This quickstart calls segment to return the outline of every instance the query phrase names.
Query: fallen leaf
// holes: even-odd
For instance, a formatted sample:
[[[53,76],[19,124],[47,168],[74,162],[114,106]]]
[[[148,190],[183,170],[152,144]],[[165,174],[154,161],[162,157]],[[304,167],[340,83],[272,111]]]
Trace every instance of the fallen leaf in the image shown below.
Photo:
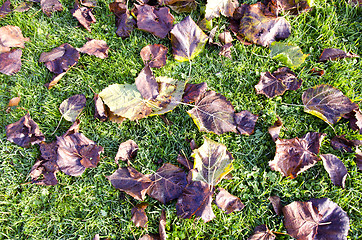
[[[349,125],[351,129],[355,131],[358,130],[359,133],[362,134],[362,115],[359,109],[355,109],[349,113],[342,116],[349,120]]]
[[[283,123],[279,116],[277,116],[277,121],[275,121],[274,125],[268,128],[268,131],[272,138],[274,142],[279,138],[279,136],[281,129],[283,125]]]
[[[362,145],[362,141],[360,140],[350,140],[346,139],[344,136],[336,136],[332,138],[330,142],[333,149],[338,150],[343,150],[347,152],[353,152],[352,146],[353,147],[361,145]]]
[[[19,103],[21,99],[21,98],[18,94],[18,97],[15,97],[9,100],[9,102],[7,106],[10,107],[18,106]]]
[[[183,102],[189,104],[195,102],[199,97],[201,95],[205,93],[207,89],[207,83],[205,82],[204,82],[197,84],[193,84],[187,83],[185,87],[184,93],[182,99]]]
[[[297,201],[288,205],[283,208],[284,221],[284,225],[286,228],[289,235],[295,238],[308,240],[319,239],[338,240],[347,238],[349,227],[349,219],[346,212],[335,203],[327,198],[321,199],[312,199],[306,202],[301,202]]]
[[[106,110],[105,106],[102,100],[99,96],[99,95],[95,93],[94,95],[95,111],[94,116],[97,120],[98,119],[103,122],[107,120],[108,118],[108,114]]]
[[[191,18],[192,17],[188,16],[173,27],[171,31],[171,41],[172,45],[173,53],[175,60],[182,62],[185,61],[190,61],[202,52],[208,39],[208,37],[198,26]]]
[[[220,143],[218,143],[204,136],[204,144],[197,149],[193,150],[192,156],[194,159],[194,169],[197,171],[193,171],[192,178],[193,181],[203,181],[207,183],[212,186],[216,186],[233,168],[232,162],[234,160],[231,154],[227,150],[226,146]]]
[[[233,40],[231,33],[229,31],[225,31],[221,33],[220,33],[218,37],[220,42],[223,44],[227,44],[232,42]]]
[[[357,104],[351,102],[351,100],[347,97],[339,90],[329,85],[321,85],[311,88],[307,89],[302,95],[302,99],[304,106],[304,111],[320,118],[329,124],[334,124],[339,121],[342,116],[349,113],[353,110],[358,108]]]
[[[278,16],[280,12],[285,12],[293,15],[297,15],[303,12],[306,12],[311,10],[312,5],[313,1],[307,0],[267,0],[265,3],[270,12],[271,12],[275,15]]]
[[[78,133],[80,128],[80,121],[81,120],[77,119],[76,120],[66,132],[66,133],[61,136],[63,137],[68,136],[75,133]]]
[[[313,68],[309,71],[312,73],[320,76],[324,75],[325,71],[322,69],[317,68]]]
[[[293,69],[299,68],[298,67],[302,64],[303,64],[305,60],[309,55],[307,54],[303,54],[299,46],[295,46],[295,45],[289,43],[273,42],[270,46],[270,57],[275,60],[277,60],[281,62],[287,66]]]
[[[226,214],[229,214],[235,211],[241,211],[245,206],[238,197],[234,196],[222,188],[218,188],[219,192],[216,197],[216,199],[215,201],[217,206],[224,211],[226,211]]]
[[[78,5],[78,1],[76,1],[76,3],[74,5],[74,9],[73,9],[70,11],[74,17],[78,20],[80,24],[88,30],[88,32],[91,32],[90,24],[91,26],[91,24],[96,22],[96,20],[93,14],[92,13],[92,9],[90,9],[86,7],[81,7]]]
[[[177,162],[179,163],[183,166],[188,170],[191,170],[193,168],[193,164],[184,156],[180,154],[179,154],[177,158]]]
[[[45,52],[41,53],[40,57],[39,58],[39,62],[47,62],[55,60],[63,56],[64,55],[66,50],[65,45],[61,45],[60,47],[57,47],[53,49],[49,52]]]
[[[166,224],[166,213],[164,209],[162,209],[159,225],[159,230],[160,240],[165,240],[167,239],[166,228],[165,230]]]
[[[115,2],[109,4],[109,7],[110,11],[114,13],[116,17],[116,25],[117,29],[116,32],[117,36],[118,36],[124,39],[129,37],[131,32],[133,31],[136,25],[136,21],[131,15],[127,7],[124,3],[120,2],[117,2],[117,0],[115,0]]]
[[[232,59],[231,53],[231,49],[233,46],[233,44],[232,43],[228,43],[228,44],[223,45],[219,53],[220,56],[228,57],[226,58]]]
[[[277,139],[276,144],[276,151],[275,155],[274,160],[270,161],[269,165],[272,170],[281,172],[285,177],[295,178],[300,173],[314,166],[319,159],[317,155],[319,152],[320,145],[322,141],[325,136],[325,134],[313,132],[309,132],[302,138],[297,137],[292,139]]]
[[[23,2],[19,4],[14,10],[16,12],[25,12],[27,11],[32,7],[33,3],[34,2]]]
[[[28,38],[24,38],[24,37],[21,30],[18,26],[7,25],[0,28],[0,43],[1,49],[0,53],[10,51],[11,46],[12,47],[17,47],[24,48],[25,46],[25,42],[30,41],[30,39]],[[9,51],[4,51],[7,50]]]
[[[147,193],[148,195],[164,204],[165,204],[181,196],[183,190],[187,184],[185,172],[180,168],[173,165],[174,164],[166,163],[149,177],[153,182],[153,185],[149,188]]]
[[[218,17],[221,15],[220,14],[226,17],[232,17],[234,12],[239,5],[239,2],[236,0],[208,0],[206,5],[205,14],[205,18],[208,20],[212,20],[210,19]]]
[[[115,171],[112,175],[108,176],[107,177],[107,178],[115,188],[125,192],[136,199],[142,201],[144,200],[146,193],[148,189],[152,184],[152,182],[147,176],[140,173],[138,171],[131,167],[126,167],[128,168],[120,168]]]
[[[85,53],[89,55],[93,55],[99,58],[104,59],[108,57],[108,52],[109,48],[107,44],[104,40],[95,40],[93,39],[89,41],[81,48],[77,48],[77,51],[83,53]]]
[[[50,89],[58,83],[67,72],[68,71],[64,72],[60,74],[53,76],[52,80],[48,83],[44,84],[45,87],[49,89]]]
[[[270,196],[268,199],[272,204],[274,210],[277,215],[280,216],[282,215],[282,206],[283,208],[280,197],[278,196]]]
[[[160,240],[159,235],[151,234],[147,234],[138,239],[139,240]]]
[[[149,204],[144,202],[139,204],[132,208],[131,212],[132,216],[131,221],[136,225],[134,226],[139,227],[146,228],[147,226],[148,218],[145,211],[148,205]]]
[[[73,122],[74,122],[83,109],[86,105],[86,98],[83,94],[79,94],[77,95],[71,96],[71,97],[63,101],[60,105],[59,109],[62,114],[62,117],[68,121]]]
[[[254,230],[254,231],[253,235],[248,238],[248,240],[273,240],[277,237],[273,234],[273,232],[268,229],[266,225],[258,225]]]
[[[332,154],[322,154],[320,156],[323,162],[323,165],[325,169],[328,173],[331,179],[333,184],[336,186],[340,186],[345,189],[345,181],[348,173],[346,168],[342,161],[339,158]]]
[[[158,9],[152,6],[146,4],[144,5],[136,5],[137,13],[137,25],[138,29],[151,33],[160,38],[165,38],[172,28],[174,19],[173,15],[169,11],[168,7],[162,7]]]
[[[141,71],[135,80],[135,83],[139,92],[140,92],[143,98],[144,99],[148,100],[152,100],[156,98],[159,94],[158,87],[158,85],[155,78],[149,65],[146,65]]]
[[[228,100],[223,96],[213,91],[207,91],[198,97],[197,101],[196,99],[195,107],[187,112],[192,118],[200,131],[207,132],[212,132],[219,135],[228,132],[232,132],[237,133],[237,128],[236,123],[234,119],[234,108]]]
[[[255,125],[258,118],[258,115],[255,115],[251,113],[248,111],[245,110],[238,113],[235,113],[234,117],[236,125],[236,129],[238,130],[239,134],[251,135],[254,131]]]
[[[295,90],[299,89],[302,83],[302,80],[298,79],[295,73],[291,71],[288,67],[283,67],[272,73],[268,72],[262,72],[259,83],[255,87],[257,94],[263,94],[269,98],[272,98],[279,95],[283,95],[286,90]]]
[[[362,170],[362,151],[357,147],[356,146],[355,158],[356,164],[359,170]]]
[[[213,28],[213,22],[212,20],[208,20],[205,18],[202,19],[197,22],[197,24],[200,28],[203,31],[208,32],[212,30]]]
[[[342,50],[334,48],[326,48],[328,49],[324,49],[320,57],[319,61],[321,62],[332,61],[345,58],[350,58],[359,57],[359,56],[353,53],[349,52],[347,53]]]
[[[20,49],[15,49],[11,51],[3,53],[0,54],[0,72],[6,75],[12,75],[20,71],[21,67],[21,62],[22,50]]]
[[[88,7],[96,7],[97,5],[97,0],[81,0],[81,5]]]
[[[148,45],[142,48],[141,52],[140,53],[142,59],[145,65],[147,65],[147,64],[152,68],[160,68],[164,66],[165,66],[167,57],[166,55],[167,55],[168,48],[161,44],[155,44],[151,45]]]
[[[8,15],[10,12],[11,14],[11,4],[10,0],[6,0],[5,3],[4,1],[0,8],[0,19],[5,18],[7,14]],[[0,35],[1,37],[1,33]]]
[[[177,13],[181,13],[190,12],[194,10],[195,10],[197,5],[195,0],[158,0],[159,5],[165,5],[171,8],[171,9]]]
[[[120,144],[115,158],[115,161],[118,165],[118,160],[127,161],[134,159],[137,155],[138,149],[139,149],[137,143],[130,139]]]
[[[62,11],[63,9],[63,7],[59,0],[40,0],[41,8],[44,13],[49,17],[51,16],[53,12],[58,11]]]
[[[16,122],[8,125],[6,127],[6,132],[7,140],[18,145],[22,147],[29,147],[31,143],[31,145],[38,144],[43,141],[45,140],[45,138],[43,134],[40,130],[38,125],[31,118],[29,113],[26,114],[26,115],[21,118]]]
[[[182,194],[178,199],[176,206],[176,214],[180,217],[185,219],[190,218],[194,215],[197,217],[201,217],[205,222],[211,221],[215,216],[212,210],[212,205],[211,207],[213,191],[210,186],[206,183],[201,181],[191,181],[185,188]]]

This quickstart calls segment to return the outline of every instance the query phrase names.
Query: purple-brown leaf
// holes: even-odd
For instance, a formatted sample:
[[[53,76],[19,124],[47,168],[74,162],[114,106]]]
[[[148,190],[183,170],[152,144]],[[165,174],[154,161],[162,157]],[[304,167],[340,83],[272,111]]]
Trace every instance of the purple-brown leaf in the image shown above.
[[[137,143],[130,139],[120,144],[115,158],[115,163],[116,161],[117,165],[119,160],[126,161],[131,160],[136,157],[138,150],[139,149]]]
[[[109,48],[107,44],[104,40],[94,40],[94,39],[89,41],[81,48],[77,48],[78,51],[82,53],[85,53],[89,55],[93,55],[99,58],[104,59],[108,57],[108,52]]]
[[[44,13],[49,17],[51,16],[53,12],[58,11],[62,11],[63,9],[63,7],[59,0],[40,0],[41,8]]]
[[[226,211],[226,214],[229,214],[235,211],[241,211],[245,206],[238,197],[235,196],[231,194],[224,189],[222,188],[218,188],[219,192],[216,197],[216,199],[215,201],[217,206],[224,211]]]
[[[273,240],[277,237],[273,234],[273,232],[268,229],[266,225],[258,225],[254,230],[254,231],[253,235],[248,238],[248,240]]]
[[[142,49],[140,53],[142,59],[144,63],[149,65],[152,68],[159,68],[163,67],[166,63],[167,55],[168,48],[161,44],[154,44],[152,45],[148,45],[143,48]]]
[[[17,73],[21,68],[21,62],[22,50],[20,49],[15,49],[11,51],[3,53],[0,54],[0,72],[7,75],[11,75]]]
[[[141,94],[143,98],[147,100],[151,100],[155,99],[158,95],[159,93],[158,88],[158,84],[155,78],[149,65],[146,65],[141,71],[135,80],[135,83],[137,87],[137,89]]]
[[[271,196],[267,199],[272,203],[273,208],[275,212],[278,216],[282,215],[282,206],[283,208],[280,197],[278,196]]]
[[[333,184],[336,186],[340,186],[345,189],[345,181],[348,173],[346,168],[342,161],[339,158],[332,154],[322,154],[320,156],[323,162],[323,165],[325,169],[328,173],[331,179]]]
[[[148,205],[148,203],[144,203],[146,202],[138,204],[136,206],[132,208],[131,212],[132,216],[131,220],[135,225],[136,227],[140,227],[144,228],[147,227],[148,218],[146,214],[145,210]]]
[[[199,97],[201,95],[205,93],[207,89],[207,83],[205,82],[201,82],[203,83],[196,84],[192,84],[188,83],[186,84],[183,96],[183,99],[182,99],[184,103],[192,103],[196,101]]]
[[[183,155],[179,154],[177,158],[177,162],[184,166],[187,170],[191,170],[193,168],[193,164]]]
[[[258,118],[258,115],[255,115],[251,113],[248,111],[245,110],[238,113],[235,113],[234,117],[237,129],[240,134],[251,135],[254,131],[255,125]]]
[[[8,15],[10,12],[11,14],[11,2],[8,0],[6,1],[1,5],[0,10],[0,19],[5,18],[7,14]]]
[[[342,50],[334,48],[326,48],[328,49],[324,49],[320,57],[319,61],[324,62],[328,61],[332,61],[345,58],[350,58],[359,57],[359,56],[353,53],[347,53]]]
[[[99,95],[95,93],[94,95],[95,111],[94,116],[97,120],[98,119],[103,122],[107,120],[108,119],[108,115],[106,109],[106,108],[102,100],[99,96]]]
[[[90,29],[91,24],[96,22],[96,20],[93,14],[92,13],[92,9],[90,9],[86,7],[79,7],[79,5],[76,5],[74,9],[71,10],[72,15],[78,20],[80,24],[88,30],[88,32],[91,32],[91,27]]]
[[[123,39],[127,38],[131,35],[130,34],[134,29],[136,25],[136,21],[131,15],[126,5],[124,3],[115,1],[115,2],[109,4],[109,7],[110,11],[114,13],[116,18],[116,28],[117,26],[116,34]]]
[[[343,136],[336,136],[332,138],[330,142],[333,149],[338,150],[343,150],[347,152],[353,152],[353,151],[352,147],[356,147],[357,146],[362,145],[362,141],[360,140],[349,140],[347,139]]]
[[[275,121],[274,125],[273,125],[267,129],[269,130],[268,131],[272,138],[274,142],[279,138],[279,136],[281,129],[283,125],[283,123],[280,118],[281,117],[277,116],[277,120]]]

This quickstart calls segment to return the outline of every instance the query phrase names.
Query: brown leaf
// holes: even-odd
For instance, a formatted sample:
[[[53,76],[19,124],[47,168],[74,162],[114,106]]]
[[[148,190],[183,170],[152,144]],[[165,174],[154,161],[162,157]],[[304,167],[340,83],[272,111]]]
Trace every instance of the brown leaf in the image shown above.
[[[308,2],[311,2],[306,0],[305,1],[295,0],[266,0],[265,3],[270,12],[271,12],[278,17],[279,13],[284,11],[290,13],[288,14],[297,15],[303,12],[311,11],[311,7]]]
[[[49,17],[51,16],[53,12],[58,11],[62,11],[63,9],[63,7],[59,0],[40,0],[41,7],[43,12]]]
[[[11,14],[11,4],[10,0],[6,0],[5,3],[4,1],[0,8],[0,19],[5,18],[7,14],[8,15],[10,12]],[[0,35],[1,37],[1,33]]]
[[[61,113],[63,118],[68,121],[73,122],[76,120],[79,115],[86,105],[86,97],[82,94],[78,94],[72,96],[65,100],[61,103],[59,109]]]
[[[20,49],[15,49],[10,52],[2,53],[0,55],[0,72],[7,75],[11,75],[17,73],[21,68],[21,62],[22,50]]]
[[[282,215],[282,206],[283,208],[280,197],[278,196],[270,196],[268,199],[272,204],[274,210],[277,215],[280,216]]]
[[[48,83],[44,84],[45,87],[49,89],[50,89],[58,83],[67,72],[69,69],[67,71],[54,76],[53,76],[52,80]]]
[[[245,110],[238,113],[235,113],[234,117],[237,129],[240,134],[251,135],[254,131],[255,125],[258,118],[258,115],[255,115],[251,113],[248,111]]]
[[[25,46],[24,42],[30,41],[29,37],[28,39],[23,37],[21,29],[17,26],[8,25],[0,28],[0,43],[1,49],[0,53],[10,51],[11,46],[12,47],[17,47],[24,48]],[[8,51],[5,50],[9,49],[8,50]]]
[[[320,76],[324,75],[325,71],[322,69],[317,68],[313,68],[309,71],[312,73]]]
[[[106,108],[102,100],[99,96],[99,95],[95,93],[94,95],[95,109],[94,117],[97,119],[98,119],[103,122],[107,120],[108,118],[108,114],[106,110]]]
[[[184,156],[180,154],[179,154],[177,158],[177,162],[181,164],[183,166],[188,170],[190,171],[193,167],[193,164]]]
[[[161,44],[154,44],[152,45],[148,45],[143,48],[142,49],[140,53],[142,59],[144,63],[149,65],[152,68],[159,68],[163,67],[166,63],[167,55],[168,48]]]
[[[18,106],[19,103],[21,99],[19,95],[17,96],[19,97],[15,97],[9,100],[8,107],[11,107]]]
[[[31,145],[38,144],[43,141],[45,140],[45,138],[43,134],[40,130],[38,125],[31,118],[29,113],[26,114],[26,115],[21,118],[17,122],[10,124],[6,126],[6,132],[7,140],[18,145],[22,147],[29,147],[31,143]]]
[[[60,47],[57,47],[53,49],[49,52],[45,52],[41,53],[40,57],[39,58],[39,62],[47,62],[52,61],[61,57],[65,54],[66,48],[65,50],[65,45],[61,45]]]
[[[124,39],[129,37],[131,32],[133,31],[136,25],[136,21],[131,15],[127,7],[124,3],[115,1],[115,2],[109,4],[109,7],[110,11],[114,13],[116,17],[116,25],[117,29],[116,32],[117,36],[118,36]]]
[[[352,146],[353,147],[361,145],[362,145],[362,141],[358,140],[349,140],[344,137],[344,135],[342,136],[336,136],[332,138],[330,142],[333,149],[338,150],[343,150],[347,152],[353,152]]]
[[[151,33],[160,38],[165,38],[172,28],[174,19],[173,15],[169,11],[168,7],[162,7],[158,9],[152,6],[146,5],[136,5],[137,13],[137,25],[138,29]]]
[[[273,234],[273,232],[268,229],[266,225],[258,225],[254,230],[254,231],[253,235],[248,238],[248,240],[273,240],[277,237]]]
[[[158,3],[161,5],[166,5],[171,8],[171,9],[177,13],[181,13],[190,12],[194,10],[195,10],[197,5],[195,0],[158,0]]]
[[[166,228],[165,230],[166,224],[166,213],[164,209],[162,209],[159,225],[159,230],[160,240],[165,240],[167,239]]]
[[[362,115],[359,109],[355,109],[349,113],[344,115],[343,117],[347,118],[349,121],[349,125],[351,129],[355,131],[358,130],[361,135],[362,133]]]
[[[92,9],[90,9],[86,7],[79,7],[79,5],[75,4],[75,8],[71,10],[72,15],[78,20],[80,24],[88,30],[88,32],[91,32],[90,24],[91,26],[91,24],[96,22],[96,20],[93,14],[92,13]]]
[[[85,53],[89,55],[93,55],[99,58],[104,59],[108,57],[108,52],[109,48],[106,42],[102,40],[94,40],[94,39],[89,41],[81,48],[77,48],[77,52],[78,51],[82,53]]]
[[[45,64],[48,69],[52,72],[56,74],[60,74],[67,70],[70,66],[77,64],[79,57],[79,52],[69,44],[65,43],[58,47],[61,49],[53,50],[42,57],[43,56],[39,57],[44,61],[49,59],[50,61],[46,61]],[[64,55],[60,56],[62,52],[62,48],[64,48]],[[61,57],[56,58],[54,57],[59,56]],[[50,59],[54,59],[55,60],[50,60]]]
[[[205,93],[207,89],[207,83],[205,82],[201,82],[203,83],[196,84],[192,84],[188,83],[186,84],[183,96],[183,99],[182,99],[184,103],[190,103],[188,104],[195,102],[199,97],[201,95]]]
[[[34,2],[23,2],[19,4],[14,10],[16,12],[25,12],[27,11],[32,7],[33,3]]]
[[[320,156],[323,162],[323,165],[325,169],[328,173],[331,179],[333,184],[336,186],[340,186],[345,189],[345,181],[348,173],[346,168],[342,161],[339,158],[332,154],[322,154]]]
[[[119,147],[115,158],[115,163],[116,161],[117,165],[119,160],[126,161],[131,160],[137,156],[138,148],[139,150],[137,143],[132,140],[128,140],[125,142],[121,143]]]
[[[144,99],[149,100],[154,100],[159,94],[158,88],[158,84],[155,78],[149,65],[146,65],[141,71],[135,80],[135,83],[137,87],[137,89],[141,94]]]
[[[194,215],[197,217],[201,217],[205,222],[211,221],[215,216],[213,212],[211,207],[213,191],[208,184],[202,181],[191,181],[186,187],[183,192],[181,196],[178,200],[176,204],[176,211],[178,216],[185,219],[190,218]]]
[[[270,169],[281,172],[285,177],[295,178],[298,174],[312,167],[319,159],[317,155],[319,151],[320,145],[323,139],[326,134],[319,133],[313,132],[308,132],[303,138],[283,139],[278,139],[276,142],[276,151],[275,155],[274,160],[269,162]]]
[[[160,239],[159,235],[153,234],[147,234],[143,236],[138,240],[160,240]]]
[[[356,146],[356,150],[355,154],[356,152],[355,156],[356,164],[359,170],[362,170],[362,151],[357,147]]]
[[[239,5],[239,2],[236,0],[208,0],[206,6],[205,13],[205,17],[207,20],[211,20],[213,18],[219,17],[221,13],[224,16],[228,17],[232,17],[235,10]]]
[[[80,132],[79,131],[80,125],[80,121],[81,120],[77,119],[76,120],[66,132],[66,133],[61,136],[64,137],[72,134]]]
[[[223,44],[227,44],[232,42],[233,40],[231,33],[229,31],[225,31],[221,33],[220,33],[218,37],[220,42]]]
[[[152,184],[152,182],[147,176],[140,173],[138,171],[131,167],[126,167],[128,168],[121,168],[116,170],[112,175],[108,176],[107,177],[107,178],[115,188],[125,192],[133,197],[138,200],[143,201],[145,196],[148,189]]]
[[[279,116],[277,116],[277,120],[275,121],[274,125],[268,128],[268,131],[272,138],[274,142],[279,138],[279,136],[281,129],[283,125],[283,123]]]
[[[148,218],[146,214],[145,210],[149,204],[144,202],[144,203],[137,204],[136,206],[132,208],[131,212],[132,216],[131,221],[136,225],[134,226],[139,227],[146,228],[147,226]]]
[[[241,211],[245,206],[238,197],[234,196],[222,188],[218,188],[219,192],[216,197],[216,199],[215,201],[217,206],[224,211],[226,211],[226,214],[229,214],[235,211]]]
[[[187,183],[186,179],[186,175],[184,171],[180,168],[173,165],[174,164],[166,163],[154,173],[149,177],[154,183],[148,190],[147,194],[153,198],[159,201],[164,204],[168,202],[178,198],[182,193]]]
[[[230,59],[232,59],[231,53],[231,49],[233,46],[233,44],[232,43],[228,43],[228,44],[223,45],[219,53],[219,55],[226,57]]]
[[[320,57],[319,61],[321,62],[332,61],[345,58],[350,58],[359,57],[359,56],[351,52],[347,53],[342,50],[333,48],[326,48],[328,49],[324,49]]]

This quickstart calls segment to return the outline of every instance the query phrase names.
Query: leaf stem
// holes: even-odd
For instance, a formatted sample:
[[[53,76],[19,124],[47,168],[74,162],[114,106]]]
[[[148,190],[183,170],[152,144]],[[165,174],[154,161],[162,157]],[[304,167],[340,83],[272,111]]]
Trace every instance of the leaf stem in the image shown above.
[[[55,130],[54,131],[51,135],[51,136],[54,135],[57,130],[58,129],[63,118],[63,114]]]

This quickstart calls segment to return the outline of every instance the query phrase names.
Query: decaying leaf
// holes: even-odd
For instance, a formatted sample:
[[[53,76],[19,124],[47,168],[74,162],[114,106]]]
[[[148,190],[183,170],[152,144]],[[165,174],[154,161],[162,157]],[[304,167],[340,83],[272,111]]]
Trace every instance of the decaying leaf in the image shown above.
[[[91,26],[91,24],[96,22],[96,20],[93,14],[92,13],[92,9],[90,9],[86,7],[80,7],[78,3],[78,1],[76,1],[76,2],[74,5],[74,9],[71,10],[72,15],[77,19],[82,26],[88,30],[88,32],[91,32],[90,24]]]
[[[291,27],[289,23],[285,18],[280,17],[276,17],[268,11],[263,3],[259,2],[253,5],[243,4],[235,10],[231,24],[231,28],[233,32],[250,42],[260,45],[265,46],[269,46],[273,42],[277,40],[286,39],[291,33]]]
[[[138,90],[141,94],[143,98],[143,99],[150,100],[154,100],[159,94],[158,87],[158,83],[157,83],[155,78],[149,65],[146,65],[141,71],[135,80],[135,83]]]
[[[187,83],[185,87],[184,93],[182,99],[183,102],[186,103],[192,103],[196,101],[199,97],[201,95],[205,93],[207,89],[207,83],[205,82],[204,82],[197,84],[193,84]]]
[[[353,110],[358,108],[357,104],[351,102],[351,100],[347,97],[339,90],[329,85],[321,85],[311,88],[307,89],[302,95],[302,99],[304,106],[304,111],[320,118],[329,124],[334,124],[339,121],[342,116],[349,113]]]
[[[24,42],[30,41],[29,37],[28,39],[23,37],[21,29],[17,26],[8,25],[0,28],[0,53],[5,52],[9,52],[11,47],[17,47],[24,48],[25,46]]]
[[[258,118],[258,115],[255,115],[251,113],[248,111],[245,110],[238,113],[235,113],[234,117],[236,125],[237,131],[238,129],[239,134],[251,135],[254,131],[255,125]]]
[[[164,204],[168,202],[178,198],[182,193],[187,183],[186,179],[186,175],[184,171],[180,168],[173,165],[174,164],[166,163],[154,173],[149,177],[153,181],[153,185],[149,188],[147,193],[148,195]]]
[[[14,10],[16,12],[25,12],[27,11],[32,7],[33,3],[34,2],[23,2],[19,4]]]
[[[41,53],[40,57],[39,58],[39,62],[47,62],[52,61],[61,57],[65,54],[65,50],[66,52],[65,46],[61,46],[53,49],[49,52],[45,52]]]
[[[312,199],[306,202],[301,202],[297,201],[288,205],[283,208],[284,222],[284,226],[286,227],[288,234],[297,239],[314,240],[323,240],[321,239],[336,240],[347,239],[349,227],[349,219],[346,212],[335,203],[327,198],[321,199]]]
[[[148,205],[149,204],[144,202],[139,204],[132,208],[131,212],[132,216],[131,220],[135,225],[136,227],[140,227],[144,228],[147,227],[148,218],[145,211]]]
[[[362,170],[362,152],[357,146],[356,148],[356,152],[355,156],[356,164],[359,170]]]
[[[174,19],[173,15],[169,11],[168,7],[162,7],[158,9],[149,5],[146,4],[142,5],[136,5],[137,11],[137,25],[138,29],[151,33],[160,38],[165,38],[172,28]]]
[[[355,109],[349,113],[344,115],[343,117],[349,120],[349,125],[351,129],[355,131],[358,130],[361,135],[362,133],[362,114],[360,110],[359,109]]]
[[[190,12],[196,9],[196,1],[194,0],[158,0],[159,4],[162,5],[166,5],[171,8],[171,9],[177,13],[181,13]]]
[[[328,173],[331,179],[333,184],[337,186],[342,186],[340,187],[345,188],[345,181],[348,173],[346,168],[342,161],[339,158],[332,154],[322,154],[320,156],[323,162],[323,165],[325,169]]]
[[[231,53],[231,49],[233,46],[233,44],[232,43],[228,43],[224,45],[223,45],[219,53],[220,56],[222,56],[226,57],[230,59],[232,59]]]
[[[165,66],[167,57],[166,55],[167,55],[168,48],[161,44],[154,44],[152,45],[148,45],[143,48],[142,49],[140,53],[142,59],[144,63],[149,65],[152,68],[160,68],[164,66]]]
[[[93,55],[99,58],[104,59],[108,57],[108,52],[109,48],[107,44],[104,40],[97,40],[91,39],[93,40],[89,40],[82,48],[77,48],[77,52],[78,51],[82,53],[85,53],[89,55]]]
[[[57,75],[53,76],[52,80],[48,83],[44,84],[45,87],[49,89],[50,89],[58,83],[67,72],[69,69],[67,71]]]
[[[248,238],[248,240],[274,240],[276,237],[271,230],[268,229],[266,225],[258,225],[254,230],[254,231],[253,235]]]
[[[265,3],[270,12],[271,12],[278,17],[279,13],[284,11],[289,13],[293,15],[297,15],[300,13],[305,12],[310,10],[313,5],[312,2],[314,1],[306,0],[266,0]]]
[[[263,94],[269,98],[272,98],[276,96],[281,95],[287,90],[296,90],[300,88],[302,81],[296,77],[296,74],[286,67],[283,67],[272,73],[268,72],[262,72],[259,83],[255,87],[257,94]]]
[[[185,155],[179,154],[177,158],[177,162],[181,164],[183,166],[188,170],[191,170],[193,168],[193,164],[184,156]]]
[[[328,49],[324,49],[320,57],[319,61],[324,62],[328,61],[332,61],[345,58],[350,58],[359,57],[359,56],[353,53],[349,52],[347,53],[342,50],[334,48],[326,48]]]
[[[164,209],[162,209],[161,216],[160,215],[159,230],[160,240],[165,240],[167,239],[166,228],[165,229],[166,225],[166,213]]]
[[[280,197],[278,196],[270,196],[268,199],[272,204],[274,210],[277,215],[280,216],[282,215],[282,206],[283,208]]]
[[[220,33],[218,37],[220,42],[223,44],[227,44],[232,42],[233,40],[233,38],[230,32],[228,31],[223,31],[225,32]]]
[[[222,188],[218,188],[219,192],[216,196],[216,197],[215,201],[217,206],[224,211],[226,211],[226,214],[229,214],[235,211],[241,211],[245,206],[238,197],[235,196],[231,194],[224,189]]]
[[[209,20],[220,16],[220,14],[226,17],[232,17],[234,12],[239,5],[239,2],[236,0],[208,0],[206,5],[205,16],[206,19]]]
[[[274,125],[268,128],[268,131],[272,138],[274,142],[279,138],[279,136],[281,129],[283,125],[283,123],[279,116],[277,116],[277,120],[275,121]]]
[[[140,238],[137,240],[160,240],[160,239],[159,235],[153,234],[148,234],[144,235]]]
[[[80,3],[81,1],[81,5],[88,7],[96,7],[97,5],[97,0],[81,0]]]
[[[131,15],[127,7],[123,2],[115,0],[115,2],[109,4],[109,7],[110,11],[114,13],[116,18],[116,25],[117,29],[116,32],[117,36],[118,36],[124,39],[129,37],[131,32],[133,31],[136,26],[136,21]]]
[[[347,139],[343,136],[336,136],[332,138],[330,142],[333,149],[338,150],[343,150],[347,152],[353,152],[353,151],[352,147],[356,147],[357,146],[362,145],[362,141],[360,140],[349,140]]]
[[[63,7],[59,0],[40,0],[41,7],[43,12],[49,17],[51,16],[53,12],[58,11],[62,11],[63,9]]]
[[[193,171],[192,177],[193,181],[203,181],[207,183],[212,186],[216,186],[233,168],[232,162],[234,160],[231,154],[227,150],[226,146],[220,143],[218,143],[204,136],[204,144],[200,148],[193,150],[192,156],[194,159],[194,169],[197,171]]]
[[[211,221],[215,216],[213,212],[211,207],[213,191],[211,187],[206,183],[202,181],[191,181],[186,187],[176,203],[176,212],[179,217],[184,218],[191,218],[194,214],[196,217],[200,217],[206,222]]]
[[[202,52],[206,43],[208,39],[207,35],[205,34],[191,18],[190,15],[183,20],[174,26],[171,32],[171,41],[172,45],[173,53],[175,60],[182,62],[185,61],[190,61]]]
[[[0,19],[5,18],[7,14],[8,15],[10,12],[11,14],[11,4],[10,0],[5,0],[7,1],[4,1],[0,8]]]
[[[19,103],[21,99],[21,98],[18,94],[18,97],[15,97],[9,100],[9,102],[7,106],[9,107],[7,108],[18,106]]]
[[[108,118],[108,114],[106,110],[105,106],[102,100],[99,96],[99,95],[95,93],[94,95],[95,111],[94,116],[97,120],[98,119],[103,122],[104,120],[105,122]]]
[[[317,155],[319,151],[320,145],[325,135],[325,134],[313,132],[309,132],[302,138],[297,137],[292,139],[277,139],[276,144],[276,151],[274,159],[268,163],[272,170],[278,171],[282,173],[285,177],[295,178],[300,173],[312,167],[319,159]]]
[[[62,117],[68,121],[73,122],[74,122],[83,109],[86,105],[86,98],[83,94],[79,94],[77,95],[71,96],[71,97],[63,101],[60,106],[59,109],[62,114]]]
[[[137,156],[138,148],[139,150],[137,143],[130,139],[120,144],[115,159],[115,161],[118,165],[118,160],[127,161],[131,160]]]
[[[17,73],[21,68],[21,62],[22,50],[20,49],[15,49],[11,51],[3,53],[0,54],[0,72],[7,75],[11,75]]]
[[[115,188],[125,192],[131,196],[138,200],[143,201],[145,196],[148,189],[152,184],[152,182],[147,176],[140,173],[138,171],[131,167],[126,167],[128,168],[120,168],[115,171],[112,175],[108,176],[107,177],[107,178]]]
[[[29,147],[31,143],[31,145],[38,144],[43,141],[45,140],[45,138],[43,134],[40,130],[38,125],[31,118],[29,113],[26,114],[26,115],[21,118],[17,122],[10,124],[6,126],[6,132],[7,140],[18,145],[22,147]]]
[[[281,62],[287,66],[293,69],[295,69],[299,67],[305,60],[307,56],[308,58],[308,54],[303,54],[299,46],[295,46],[295,45],[289,43],[273,42],[270,46],[270,57],[275,60],[277,60]]]

